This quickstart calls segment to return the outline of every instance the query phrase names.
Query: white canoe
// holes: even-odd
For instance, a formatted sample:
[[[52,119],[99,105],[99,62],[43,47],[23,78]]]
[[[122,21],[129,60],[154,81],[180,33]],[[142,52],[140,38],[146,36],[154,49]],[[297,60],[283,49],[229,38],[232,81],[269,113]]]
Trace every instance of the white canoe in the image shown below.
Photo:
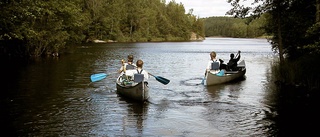
[[[120,82],[120,76],[119,76],[116,83],[117,91],[118,94],[126,98],[131,99],[137,101],[146,101],[149,97],[148,90],[149,92],[148,83],[146,82],[134,83],[134,82],[127,84],[122,83],[124,82]]]
[[[238,71],[227,71],[226,70],[225,75],[221,76],[216,75],[215,71],[211,71],[207,72],[205,79],[206,82],[205,82],[207,86],[221,84],[233,81],[240,78],[244,76],[246,72],[245,61],[243,60],[239,63],[238,64]]]

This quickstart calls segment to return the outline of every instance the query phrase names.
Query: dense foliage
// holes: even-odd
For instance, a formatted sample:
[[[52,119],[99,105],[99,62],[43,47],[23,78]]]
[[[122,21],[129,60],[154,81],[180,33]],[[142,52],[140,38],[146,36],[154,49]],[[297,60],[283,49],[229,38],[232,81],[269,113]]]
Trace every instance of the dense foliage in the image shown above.
[[[265,22],[266,24],[266,19],[264,15],[260,17],[255,19],[251,18],[247,18],[241,19],[243,18],[223,17],[212,17],[206,18],[204,19],[205,29],[205,36],[208,37],[212,36],[231,37],[250,38],[254,38],[263,36],[265,34],[265,30],[263,29]]]
[[[0,55],[21,56],[27,56],[38,57],[43,55],[62,52],[67,45],[77,43],[94,40],[94,39],[109,40],[121,42],[152,41],[161,41],[190,40],[191,32],[195,32],[199,36],[204,36],[203,21],[192,14],[192,11],[187,14],[185,12],[184,6],[173,1],[166,4],[165,0],[70,0],[65,1],[53,0],[5,0],[0,2],[0,8],[1,12],[0,17]]]
[[[254,7],[245,7],[240,5],[239,0],[227,0],[235,7],[228,12],[228,13],[237,17],[245,18],[249,13],[251,17],[257,17],[262,14],[266,14],[266,25],[265,29],[267,33],[273,36],[271,39],[273,49],[279,53],[280,64],[279,80],[287,83],[305,85],[311,88],[320,88],[320,75],[318,71],[320,67],[319,63],[314,63],[320,60],[320,0],[312,0],[308,1],[302,0],[254,0],[258,5]]]

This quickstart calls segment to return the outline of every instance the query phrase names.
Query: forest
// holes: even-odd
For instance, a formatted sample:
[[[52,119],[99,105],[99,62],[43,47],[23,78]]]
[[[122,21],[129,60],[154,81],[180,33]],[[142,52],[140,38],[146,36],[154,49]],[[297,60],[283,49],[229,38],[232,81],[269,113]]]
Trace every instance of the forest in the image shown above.
[[[262,16],[255,18],[251,18],[249,17],[245,18],[223,17],[213,17],[203,18],[204,22],[205,34],[206,37],[213,37],[211,36],[218,37],[224,37],[245,38],[255,38],[262,37],[266,35],[266,33],[264,29],[264,25],[266,24],[266,15],[262,15]]]
[[[0,2],[0,6],[2,11],[0,25],[0,56],[39,57],[50,55],[60,54],[68,50],[71,46],[79,43],[90,42],[97,40],[112,42],[139,42],[162,41],[189,41],[192,33],[199,37],[219,36],[222,37],[239,37],[254,38],[263,36],[265,33],[263,26],[267,19],[263,16],[256,18],[211,17],[207,18],[199,18],[192,14],[193,10],[186,11],[182,3],[177,3],[174,1],[167,2],[164,0],[93,0],[83,1],[79,0],[69,1],[63,1],[51,0],[47,1],[37,0],[32,1],[24,0],[16,1],[4,1]]]
[[[191,33],[195,33],[199,37],[204,37],[203,20],[193,15],[191,9],[187,15],[183,4],[173,1],[167,2],[164,0],[77,0],[68,1],[50,0],[46,1],[40,0],[5,0],[0,2],[0,7],[1,11],[0,18],[0,55],[5,56],[34,57],[40,57],[46,55],[50,55],[53,53],[61,53],[68,49],[71,45],[95,40],[95,39],[107,41],[120,42],[136,42],[159,41],[184,41],[190,39]]]

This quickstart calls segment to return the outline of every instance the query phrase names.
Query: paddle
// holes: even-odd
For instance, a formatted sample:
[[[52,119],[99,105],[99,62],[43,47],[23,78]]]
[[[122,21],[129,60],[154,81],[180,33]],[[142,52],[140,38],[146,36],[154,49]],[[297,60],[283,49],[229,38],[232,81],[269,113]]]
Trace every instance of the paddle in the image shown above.
[[[155,77],[155,79],[165,85],[166,85],[171,81],[167,79],[160,76],[156,76],[150,73],[147,73],[150,75],[154,77]]]
[[[203,85],[205,85],[205,80],[206,74],[207,72],[205,70],[205,75],[202,80],[201,83]]]
[[[236,58],[238,58],[240,52],[241,54],[241,51],[239,50],[235,57]]]
[[[99,81],[105,78],[111,74],[101,73],[96,73],[98,74],[93,74],[90,76],[91,82],[94,82]],[[119,72],[113,72],[115,73],[110,73],[112,74],[117,73]]]
[[[204,85],[205,85],[205,76],[202,80],[201,84]]]

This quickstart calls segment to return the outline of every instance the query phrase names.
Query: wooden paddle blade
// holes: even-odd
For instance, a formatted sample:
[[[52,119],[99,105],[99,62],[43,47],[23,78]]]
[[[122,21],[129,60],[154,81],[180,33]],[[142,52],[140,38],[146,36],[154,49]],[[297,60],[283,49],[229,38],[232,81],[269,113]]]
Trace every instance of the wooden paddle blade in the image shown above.
[[[165,85],[166,85],[171,81],[167,79],[159,76],[154,76],[156,79],[158,81]]]
[[[96,74],[91,75],[90,79],[91,77],[91,82],[95,82],[103,79],[107,77],[107,74],[103,73],[100,73]]]

